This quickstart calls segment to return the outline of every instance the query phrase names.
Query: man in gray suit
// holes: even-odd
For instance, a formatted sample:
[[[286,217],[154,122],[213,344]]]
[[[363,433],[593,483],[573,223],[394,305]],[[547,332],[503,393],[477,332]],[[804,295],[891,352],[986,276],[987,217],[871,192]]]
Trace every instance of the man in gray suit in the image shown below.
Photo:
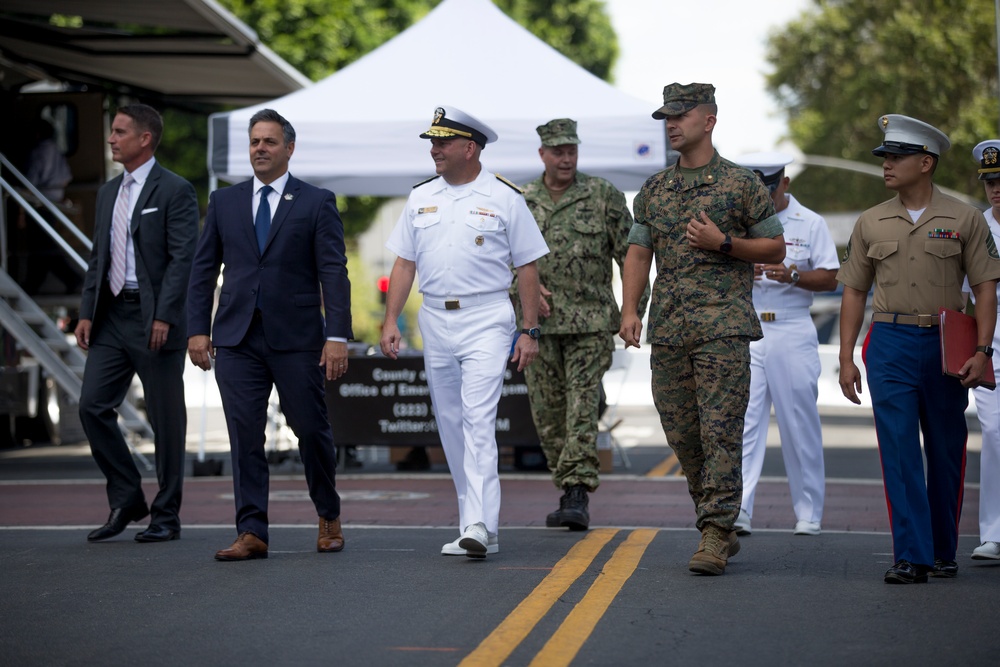
[[[98,193],[93,248],[83,288],[79,323],[74,333],[80,347],[88,351],[80,402],[80,416],[95,460],[107,479],[107,492],[111,512],[106,524],[88,534],[88,541],[104,540],[120,534],[129,523],[151,515],[150,525],[134,537],[138,542],[159,542],[177,539],[180,533],[179,511],[183,484],[186,424],[183,375],[187,339],[185,309],[186,290],[198,232],[199,211],[193,185],[158,164],[153,155],[162,135],[162,119],[157,111],[140,103],[119,108],[108,139],[114,161],[123,164],[125,173],[104,185]],[[141,486],[141,477],[118,425],[116,410],[123,400],[136,373],[142,381],[147,412],[155,437],[155,457],[159,491],[148,508]]]

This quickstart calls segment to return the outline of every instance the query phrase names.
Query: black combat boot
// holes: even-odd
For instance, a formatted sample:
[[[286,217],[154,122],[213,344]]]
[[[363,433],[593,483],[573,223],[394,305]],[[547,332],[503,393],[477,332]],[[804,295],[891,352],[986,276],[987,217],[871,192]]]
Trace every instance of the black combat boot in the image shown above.
[[[566,507],[569,499],[569,489],[566,489],[560,499],[559,504],[559,509],[548,514],[546,518],[546,527],[560,527],[564,525],[562,515],[563,511]]]
[[[561,510],[561,525],[567,527],[572,531],[580,531],[589,529],[588,491],[586,486],[579,484],[571,487],[567,490],[566,501]]]

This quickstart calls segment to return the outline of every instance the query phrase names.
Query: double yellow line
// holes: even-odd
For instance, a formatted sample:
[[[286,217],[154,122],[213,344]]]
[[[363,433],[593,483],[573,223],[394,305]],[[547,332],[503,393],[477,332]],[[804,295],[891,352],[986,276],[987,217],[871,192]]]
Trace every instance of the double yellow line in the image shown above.
[[[522,642],[549,611],[553,605],[588,568],[600,552],[619,531],[615,529],[595,529],[570,549],[545,578],[477,648],[460,663],[460,667],[481,667],[501,665]],[[576,655],[624,584],[635,570],[644,552],[657,533],[656,529],[635,529],[616,549],[582,600],[578,603],[530,664],[534,666],[552,666],[569,665]]]
[[[669,454],[665,459],[645,473],[646,478],[647,477],[683,476],[680,463],[672,449]]]

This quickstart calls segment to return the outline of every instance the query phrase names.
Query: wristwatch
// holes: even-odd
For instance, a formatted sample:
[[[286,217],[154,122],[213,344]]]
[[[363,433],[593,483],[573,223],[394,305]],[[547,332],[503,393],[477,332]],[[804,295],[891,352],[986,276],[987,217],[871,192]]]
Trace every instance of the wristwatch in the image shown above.
[[[731,236],[728,234],[726,234],[724,240],[720,246],[719,251],[723,253],[728,253],[732,251],[733,247]]]
[[[541,332],[539,327],[535,327],[531,328],[522,328],[521,331],[522,334],[527,334],[531,338],[536,340],[540,338]]]
[[[976,349],[977,352],[982,352],[988,357],[992,357],[995,349],[990,346],[977,346]]]
[[[800,280],[800,276],[799,272],[795,269],[790,270],[790,279],[792,284],[796,283]]]

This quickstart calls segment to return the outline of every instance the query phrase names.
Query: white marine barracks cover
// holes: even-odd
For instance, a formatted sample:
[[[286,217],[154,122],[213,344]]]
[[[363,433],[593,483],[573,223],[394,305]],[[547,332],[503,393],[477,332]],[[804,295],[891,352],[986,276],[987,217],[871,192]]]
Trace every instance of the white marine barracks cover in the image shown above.
[[[373,52],[316,84],[266,103],[210,116],[209,169],[219,179],[233,184],[252,176],[248,150],[248,120],[260,108],[273,108],[289,120],[298,132],[290,169],[295,176],[339,194],[405,196],[415,184],[434,175],[428,141],[417,136],[430,126],[436,106],[455,106],[482,120],[498,133],[500,140],[487,146],[482,157],[484,167],[521,185],[541,174],[543,166],[536,151],[541,143],[534,128],[552,119],[564,117],[576,119],[581,140],[579,170],[606,178],[622,190],[637,191],[647,177],[665,167],[668,152],[663,123],[650,117],[657,105],[627,95],[581,68],[510,19],[489,0],[444,0],[426,17]]]

